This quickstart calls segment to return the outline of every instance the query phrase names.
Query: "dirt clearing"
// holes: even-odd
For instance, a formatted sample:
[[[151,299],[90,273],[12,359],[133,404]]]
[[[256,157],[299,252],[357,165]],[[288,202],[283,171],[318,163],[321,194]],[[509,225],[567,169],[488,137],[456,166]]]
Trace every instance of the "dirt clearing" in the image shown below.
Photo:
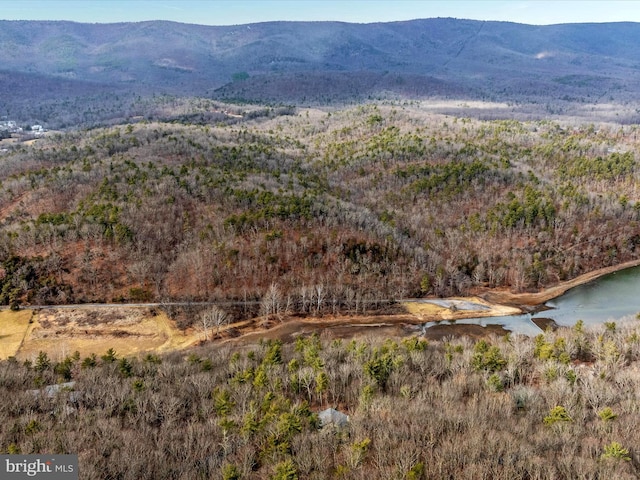
[[[454,320],[468,318],[500,316],[518,314],[522,312],[519,308],[495,304],[489,302],[479,297],[467,297],[463,298],[441,299],[429,299],[410,301],[406,301],[402,303],[408,312],[426,321],[449,320]]]
[[[4,310],[0,312],[0,359],[5,359],[10,356],[15,356],[28,330],[30,320],[33,312],[29,310],[16,311]]]
[[[26,310],[20,313],[26,318],[19,321],[13,319],[15,334],[11,341],[4,337],[0,343],[2,358],[13,355],[20,359],[30,359],[43,350],[54,360],[59,360],[76,351],[84,357],[92,353],[100,355],[112,348],[120,355],[130,356],[146,352],[159,352],[183,348],[198,342],[199,338],[194,334],[180,332],[165,313],[155,308],[143,307],[110,306],[104,307],[45,308],[33,312],[32,324],[28,324],[32,313]],[[4,326],[12,323],[3,322],[2,335],[8,335],[8,329]],[[2,312],[1,320],[10,312]],[[21,337],[18,327],[23,325]]]

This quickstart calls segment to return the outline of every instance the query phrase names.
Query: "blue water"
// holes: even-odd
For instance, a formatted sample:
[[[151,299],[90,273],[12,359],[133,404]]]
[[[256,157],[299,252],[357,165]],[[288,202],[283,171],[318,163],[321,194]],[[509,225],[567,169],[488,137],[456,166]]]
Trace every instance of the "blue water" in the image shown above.
[[[491,325],[501,325],[505,330],[528,335],[535,335],[543,331],[533,322],[533,318],[550,318],[557,324],[561,326],[573,326],[578,320],[582,320],[587,325],[595,325],[610,321],[623,322],[636,320],[636,316],[640,311],[640,267],[633,267],[601,277],[586,284],[574,287],[561,296],[546,303],[550,309],[531,314],[516,315],[500,317],[473,318],[451,322],[429,322],[423,326],[427,329],[434,325],[474,324],[482,326]]]

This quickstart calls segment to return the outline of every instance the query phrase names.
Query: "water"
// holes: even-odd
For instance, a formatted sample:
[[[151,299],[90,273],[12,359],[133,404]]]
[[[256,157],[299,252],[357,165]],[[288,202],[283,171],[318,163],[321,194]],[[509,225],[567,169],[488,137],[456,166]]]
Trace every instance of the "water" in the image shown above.
[[[530,313],[522,315],[516,315],[496,317],[488,317],[461,319],[456,321],[447,321],[429,322],[423,325],[423,331],[431,327],[438,325],[448,325],[452,326],[459,325],[479,325],[483,327],[490,325],[498,325],[509,331],[526,335],[535,336],[543,331],[532,321]]]
[[[499,317],[472,318],[453,322],[430,322],[424,325],[425,330],[434,325],[472,324],[484,326],[489,325],[500,325],[507,330],[528,335],[535,335],[542,332],[541,328],[534,323],[535,319],[551,319],[561,326],[572,326],[580,319],[587,325],[595,325],[610,321],[632,321],[640,311],[640,267],[633,267],[601,277],[586,284],[574,287],[561,296],[544,304],[551,309],[528,314]]]
[[[606,321],[619,320],[626,316],[635,316],[640,310],[640,267],[635,267],[607,275],[588,283],[567,291],[564,295],[548,302],[547,305],[555,310],[539,313],[555,320],[557,324],[567,326],[575,324],[577,320],[581,319],[587,324],[598,324]]]

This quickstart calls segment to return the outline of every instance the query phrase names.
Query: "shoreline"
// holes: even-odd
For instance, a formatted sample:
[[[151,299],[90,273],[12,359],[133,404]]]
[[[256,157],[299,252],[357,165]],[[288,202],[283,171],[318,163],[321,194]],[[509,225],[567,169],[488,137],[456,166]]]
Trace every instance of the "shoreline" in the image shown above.
[[[523,310],[528,310],[527,307],[539,307],[550,300],[559,297],[567,291],[573,288],[587,283],[605,275],[616,272],[635,267],[640,266],[640,259],[637,259],[612,266],[606,267],[583,274],[571,280],[565,281],[537,292],[529,292],[515,293],[503,290],[489,290],[478,294],[479,297],[492,304],[510,306],[515,306]]]
[[[634,267],[640,266],[640,259],[595,270],[536,292],[515,293],[503,290],[490,290],[466,297],[453,297],[445,298],[433,297],[401,302],[406,310],[406,314],[355,316],[291,318],[270,327],[262,328],[253,328],[235,337],[218,339],[223,343],[245,344],[260,338],[275,338],[288,339],[313,332],[319,333],[326,332],[339,338],[347,336],[356,336],[366,333],[376,335],[384,333],[402,337],[415,334],[417,326],[429,322],[449,321],[453,322],[470,318],[513,315],[530,312],[541,307],[548,301],[560,296],[572,288],[582,285],[608,274]],[[421,335],[428,339],[441,339],[451,335],[467,335],[478,338],[486,334],[509,333],[498,325],[490,325],[486,327],[470,324],[452,324],[432,327]],[[455,304],[460,301],[478,305],[478,309],[456,309],[447,304]]]

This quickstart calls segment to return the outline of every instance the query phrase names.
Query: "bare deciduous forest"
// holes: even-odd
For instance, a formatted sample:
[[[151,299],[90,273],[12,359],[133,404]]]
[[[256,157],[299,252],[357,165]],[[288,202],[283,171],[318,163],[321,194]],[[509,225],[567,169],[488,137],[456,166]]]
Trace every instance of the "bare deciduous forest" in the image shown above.
[[[50,135],[31,144],[20,143],[1,155],[0,213],[1,303],[18,305],[96,302],[190,300],[260,302],[270,289],[276,295],[274,308],[293,313],[358,313],[363,308],[380,308],[396,299],[426,295],[447,296],[474,293],[490,288],[509,288],[515,291],[537,290],[588,271],[638,258],[640,210],[636,153],[638,126],[554,121],[479,120],[424,112],[419,101],[326,110],[262,107],[227,107],[204,99],[170,100],[162,107],[169,121],[142,120],[137,123]]]
[[[255,479],[476,478],[515,479],[638,478],[640,446],[636,432],[639,345],[638,328],[618,328],[614,323],[586,332],[579,322],[574,328],[548,332],[533,339],[525,337],[492,337],[474,342],[467,338],[428,343],[416,337],[402,340],[335,340],[326,336],[299,338],[293,343],[265,342],[246,348],[204,347],[187,354],[125,358],[112,349],[101,357],[72,355],[56,361],[41,353],[33,362],[3,361],[0,365],[1,421],[0,444],[8,453],[78,452],[82,479]],[[349,423],[341,428],[330,424],[320,428],[318,411],[331,406],[349,415]],[[35,388],[63,380],[76,382],[54,395]]]

